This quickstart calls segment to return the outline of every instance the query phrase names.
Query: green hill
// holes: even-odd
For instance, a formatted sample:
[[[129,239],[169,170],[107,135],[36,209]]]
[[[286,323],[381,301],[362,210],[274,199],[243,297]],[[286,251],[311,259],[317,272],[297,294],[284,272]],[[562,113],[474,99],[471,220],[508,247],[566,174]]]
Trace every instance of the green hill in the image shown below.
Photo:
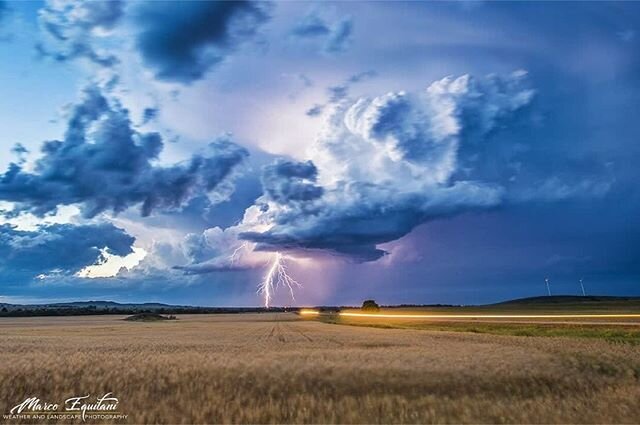
[[[600,296],[583,296],[560,295],[556,296],[546,296],[534,297],[511,300],[489,305],[482,307],[489,309],[514,310],[547,311],[581,311],[586,312],[591,311],[603,313],[606,312],[625,312],[636,313],[640,311],[640,297]]]

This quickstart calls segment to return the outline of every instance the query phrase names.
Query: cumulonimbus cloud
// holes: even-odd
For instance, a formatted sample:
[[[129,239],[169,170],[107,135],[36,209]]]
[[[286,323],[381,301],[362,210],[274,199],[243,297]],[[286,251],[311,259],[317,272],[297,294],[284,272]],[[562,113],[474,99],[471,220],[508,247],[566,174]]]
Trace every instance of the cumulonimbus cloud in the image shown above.
[[[344,99],[331,105],[333,109],[312,150],[309,161],[298,163],[281,161],[264,170],[263,182],[265,193],[246,213],[241,223],[224,231],[237,236],[239,242],[226,245],[247,254],[263,251],[322,252],[340,255],[360,261],[373,261],[386,254],[378,245],[399,239],[420,224],[443,217],[501,205],[507,189],[498,181],[485,181],[474,178],[473,170],[463,170],[461,164],[468,166],[467,155],[481,155],[485,144],[491,143],[491,134],[504,127],[532,101],[535,92],[527,86],[526,72],[517,72],[507,76],[492,76],[477,79],[467,75],[457,78],[448,77],[433,83],[422,92],[395,92],[372,98]],[[229,268],[226,252],[207,261],[195,261],[191,267],[201,271]],[[208,253],[219,252],[217,247]]]
[[[385,253],[376,245],[395,240],[405,235],[418,225],[441,217],[500,205],[505,189],[497,182],[480,181],[459,175],[461,144],[477,144],[477,151],[482,151],[482,143],[489,143],[488,136],[499,124],[507,124],[514,114],[530,103],[534,93],[526,84],[523,72],[504,77],[493,76],[483,79],[475,79],[469,76],[443,79],[432,84],[424,92],[412,93],[400,92],[338,104],[328,121],[327,128],[316,142],[313,161],[320,171],[319,182],[324,191],[323,196],[307,202],[287,202],[268,200],[265,215],[273,225],[266,231],[247,231],[239,234],[240,238],[256,243],[257,250],[324,250],[366,261],[377,259]]]
[[[72,107],[63,140],[44,141],[41,155],[32,171],[25,169],[23,164],[11,163],[7,171],[0,176],[0,200],[15,203],[14,213],[25,211],[41,216],[55,211],[58,206],[76,204],[80,206],[85,217],[92,217],[104,211],[121,212],[132,206],[140,205],[142,215],[146,216],[155,211],[178,209],[194,197],[212,194],[226,182],[236,168],[248,155],[247,150],[235,144],[227,137],[220,138],[208,145],[206,152],[194,155],[185,162],[167,166],[156,165],[156,161],[163,147],[163,141],[159,133],[142,133],[132,126],[128,112],[117,100],[107,98],[98,87],[92,85],[84,90],[82,101]]]

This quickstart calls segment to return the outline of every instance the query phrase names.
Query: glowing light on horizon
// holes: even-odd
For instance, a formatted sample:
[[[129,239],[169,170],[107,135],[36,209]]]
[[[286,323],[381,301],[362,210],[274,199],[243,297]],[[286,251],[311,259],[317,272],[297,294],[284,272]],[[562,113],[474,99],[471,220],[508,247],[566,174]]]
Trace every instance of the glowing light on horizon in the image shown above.
[[[320,315],[320,313],[318,310],[308,309],[301,309],[299,312],[300,315],[304,315],[315,316]]]
[[[258,293],[263,295],[264,299],[264,305],[266,308],[270,308],[270,303],[275,289],[281,286],[287,287],[290,292],[292,300],[295,301],[294,288],[303,286],[289,275],[285,262],[285,257],[279,252],[275,252],[272,262],[258,288]]]

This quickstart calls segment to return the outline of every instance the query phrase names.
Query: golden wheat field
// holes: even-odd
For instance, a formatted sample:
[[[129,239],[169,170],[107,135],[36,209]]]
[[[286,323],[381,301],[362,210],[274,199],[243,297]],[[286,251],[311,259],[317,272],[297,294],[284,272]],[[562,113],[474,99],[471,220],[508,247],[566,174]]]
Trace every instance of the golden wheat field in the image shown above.
[[[38,318],[4,318],[0,324],[0,410],[4,413],[27,396],[59,400],[69,396],[112,392],[120,401],[119,411],[129,416],[122,423],[532,423],[639,423],[640,415],[640,351],[636,346],[595,339],[552,337],[526,337],[405,329],[383,329],[329,324],[285,314],[204,315],[181,316],[175,321],[147,323],[128,322],[117,316]]]

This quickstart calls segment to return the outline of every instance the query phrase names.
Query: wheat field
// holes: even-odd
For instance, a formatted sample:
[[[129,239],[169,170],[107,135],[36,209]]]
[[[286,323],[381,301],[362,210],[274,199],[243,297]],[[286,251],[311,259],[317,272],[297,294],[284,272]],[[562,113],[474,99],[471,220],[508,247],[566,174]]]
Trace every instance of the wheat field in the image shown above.
[[[451,332],[342,326],[301,319],[294,314],[180,315],[178,320],[150,323],[127,322],[116,316],[1,319],[0,326],[0,410],[4,413],[27,396],[58,400],[75,395],[112,393],[120,399],[121,411],[129,416],[123,423],[595,423],[640,423],[640,350],[632,345],[618,344],[596,339],[524,337]]]

